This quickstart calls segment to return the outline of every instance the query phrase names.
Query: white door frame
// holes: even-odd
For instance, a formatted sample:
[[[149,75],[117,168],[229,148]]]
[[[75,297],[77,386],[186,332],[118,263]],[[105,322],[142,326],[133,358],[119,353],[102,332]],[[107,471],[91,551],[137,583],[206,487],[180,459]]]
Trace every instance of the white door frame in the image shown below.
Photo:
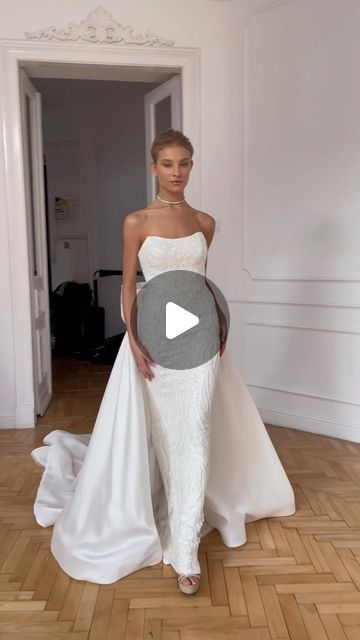
[[[29,257],[29,250],[26,226],[26,201],[23,162],[21,116],[19,82],[19,63],[23,61],[36,62],[105,65],[122,66],[163,67],[175,72],[180,70],[182,78],[182,99],[183,131],[191,140],[196,150],[197,160],[192,170],[191,180],[187,188],[187,198],[195,208],[201,208],[200,195],[200,50],[195,48],[163,47],[159,46],[141,47],[137,45],[72,43],[68,42],[42,42],[0,39],[0,114],[3,137],[3,156],[0,161],[3,165],[3,171],[0,165],[0,189],[5,195],[5,212],[9,234],[9,252],[10,256],[12,319],[14,346],[16,397],[15,428],[34,427],[34,393]]]

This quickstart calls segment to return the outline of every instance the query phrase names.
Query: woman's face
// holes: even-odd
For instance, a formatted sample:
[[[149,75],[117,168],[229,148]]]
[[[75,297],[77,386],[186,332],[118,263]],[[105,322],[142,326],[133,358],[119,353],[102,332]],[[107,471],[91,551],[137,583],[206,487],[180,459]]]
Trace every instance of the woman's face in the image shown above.
[[[175,193],[181,193],[184,189],[188,181],[193,162],[192,161],[189,150],[181,146],[169,146],[160,150],[158,154],[157,163],[151,163],[152,171],[158,178],[159,186],[167,191]]]

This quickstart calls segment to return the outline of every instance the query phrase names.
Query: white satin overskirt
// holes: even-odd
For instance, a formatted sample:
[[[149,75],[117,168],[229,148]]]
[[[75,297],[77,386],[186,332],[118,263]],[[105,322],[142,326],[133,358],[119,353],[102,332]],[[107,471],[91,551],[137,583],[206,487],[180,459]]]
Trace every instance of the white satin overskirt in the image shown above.
[[[166,512],[165,494],[151,436],[149,408],[142,375],[138,372],[126,332],[104,393],[92,434],[75,434],[56,429],[43,438],[44,445],[32,451],[32,459],[44,468],[34,505],[36,522],[43,527],[54,525],[51,541],[51,551],[63,570],[73,578],[103,584],[111,583],[137,570],[160,562],[163,558],[158,528],[158,518]],[[232,548],[246,543],[245,523],[265,517],[292,515],[296,510],[293,490],[247,387],[227,348],[219,362],[211,412],[209,469],[204,506],[205,521],[201,533],[202,537],[214,527],[218,530],[225,545]]]

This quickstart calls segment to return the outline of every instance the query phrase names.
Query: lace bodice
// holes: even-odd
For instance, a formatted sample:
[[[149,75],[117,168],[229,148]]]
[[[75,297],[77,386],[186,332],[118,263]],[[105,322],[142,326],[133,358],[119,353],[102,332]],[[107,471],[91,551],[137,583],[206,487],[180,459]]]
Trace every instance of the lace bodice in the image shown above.
[[[171,270],[184,269],[205,275],[205,263],[208,249],[206,240],[202,231],[199,231],[187,236],[176,238],[165,238],[160,236],[152,235],[147,236],[142,244],[138,253],[139,261],[146,281],[160,274]]]

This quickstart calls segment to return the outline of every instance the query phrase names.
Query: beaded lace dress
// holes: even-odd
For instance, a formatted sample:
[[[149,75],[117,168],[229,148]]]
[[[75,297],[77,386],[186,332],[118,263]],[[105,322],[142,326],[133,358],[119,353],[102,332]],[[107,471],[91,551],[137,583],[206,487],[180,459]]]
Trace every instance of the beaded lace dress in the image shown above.
[[[209,450],[210,413],[219,357],[219,352],[212,359],[197,367],[181,370],[171,369],[158,365],[153,369],[154,379],[145,381],[150,411],[151,435],[165,490],[167,510],[158,516],[159,534],[162,542],[164,563],[170,563],[178,573],[189,574],[200,573],[198,554],[199,536],[204,520],[204,504],[208,470]],[[207,253],[207,243],[201,231],[189,236],[169,239],[157,236],[148,236],[139,250],[139,260],[146,281],[164,272],[177,269],[184,269],[205,275],[205,264]],[[213,312],[216,316],[215,306]]]

